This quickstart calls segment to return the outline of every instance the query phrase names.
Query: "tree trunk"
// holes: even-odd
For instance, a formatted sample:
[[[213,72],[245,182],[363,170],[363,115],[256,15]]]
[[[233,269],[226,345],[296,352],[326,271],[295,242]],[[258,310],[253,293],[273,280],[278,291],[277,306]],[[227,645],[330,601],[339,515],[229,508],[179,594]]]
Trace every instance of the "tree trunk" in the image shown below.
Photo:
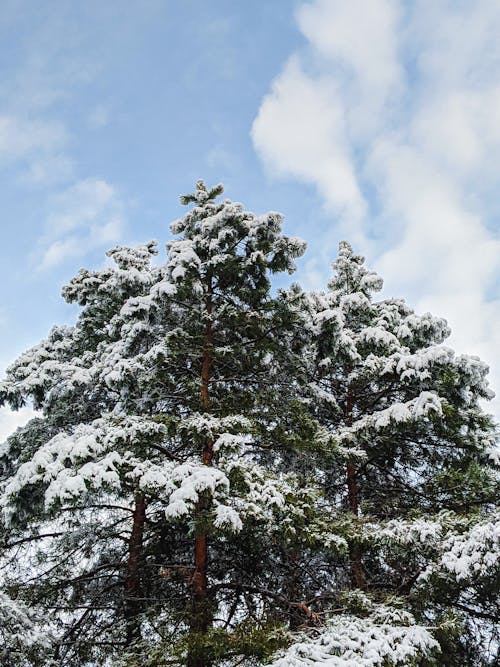
[[[361,556],[361,551],[359,545],[355,543],[349,546],[350,573],[352,586],[362,590],[365,588],[365,580],[362,567]],[[354,463],[348,460],[347,467],[347,494],[348,506],[351,513],[357,517],[359,516],[358,493],[357,473]],[[354,399],[354,394],[351,386],[349,386],[347,392],[345,412],[345,421],[347,426],[352,426],[353,421]]]
[[[361,551],[358,544],[350,544],[349,553],[350,562],[351,582],[353,586],[362,590],[365,588],[365,583],[361,560]],[[358,503],[358,492],[355,466],[350,460],[347,465],[348,506],[351,511],[357,518],[359,514]]]
[[[212,607],[210,598],[208,594],[208,580],[207,576],[208,562],[208,536],[204,521],[204,515],[210,509],[211,500],[209,496],[199,498],[195,513],[195,521],[196,529],[194,551],[194,572],[192,582],[192,605],[190,623],[190,631],[192,635],[206,634],[211,626],[212,620]],[[208,282],[208,294],[205,304],[206,323],[204,333],[204,341],[201,367],[200,404],[203,412],[208,412],[210,407],[209,383],[213,361],[212,353],[213,339],[211,315],[212,315],[212,291],[211,280]],[[200,650],[193,646],[188,655],[187,662],[187,667],[210,667],[211,663],[209,657],[202,655]],[[211,466],[213,457],[213,442],[212,438],[206,438],[202,453],[202,463]]]
[[[141,638],[139,615],[143,609],[142,593],[141,586],[141,566],[145,517],[145,499],[143,493],[137,493],[135,497],[135,505],[133,515],[133,520],[132,529],[129,542],[128,557],[125,578],[125,609],[126,631],[126,644],[128,646]]]
[[[305,620],[304,614],[298,602],[300,598],[300,576],[298,564],[298,555],[296,550],[292,548],[286,554],[286,562],[288,578],[287,595],[289,604],[288,617],[288,624],[291,631],[295,630],[302,625]]]

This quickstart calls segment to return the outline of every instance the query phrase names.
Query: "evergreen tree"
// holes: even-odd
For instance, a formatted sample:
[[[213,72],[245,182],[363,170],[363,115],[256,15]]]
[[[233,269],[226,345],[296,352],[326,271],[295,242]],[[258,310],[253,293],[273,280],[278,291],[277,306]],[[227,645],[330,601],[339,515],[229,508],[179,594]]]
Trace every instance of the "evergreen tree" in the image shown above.
[[[335,614],[321,637],[295,646],[274,665],[329,664],[407,664],[440,648],[425,629],[415,627],[416,620],[433,627],[444,648],[438,664],[484,664],[477,629],[477,620],[484,632],[498,617],[500,525],[493,509],[498,493],[498,476],[491,459],[496,435],[479,402],[492,396],[486,382],[487,368],[478,358],[457,355],[441,344],[450,332],[444,320],[428,315],[418,316],[400,299],[373,300],[383,281],[365,268],[363,258],[354,254],[349,244],[342,242],[327,293],[310,294],[309,312],[313,323],[309,356],[310,378],[303,394],[338,458],[315,462],[324,484],[325,498],[338,519],[338,530],[349,543],[349,563],[344,570],[337,562],[336,583],[329,594],[349,611],[353,604],[363,623],[350,616]],[[387,653],[377,653],[378,637],[386,643]],[[309,597],[325,598],[324,591],[309,590]],[[325,554],[324,569],[332,571]],[[389,628],[394,623],[409,628]]]
[[[2,388],[3,397],[14,407],[29,399],[42,414],[10,438],[4,456],[3,515],[7,531],[5,549],[12,563],[10,571],[16,575],[12,583],[27,600],[44,607],[55,620],[53,654],[57,664],[82,664],[87,660],[101,661],[117,647],[130,645],[137,636],[140,589],[138,561],[144,540],[142,502],[132,471],[162,440],[163,426],[150,419],[147,409],[138,415],[121,408],[122,397],[128,393],[124,382],[120,387],[120,373],[125,375],[127,359],[111,357],[119,345],[131,351],[128,380],[135,390],[126,399],[142,401],[141,389],[132,378],[157,331],[141,339],[141,321],[133,316],[134,307],[159,279],[160,271],[149,264],[156,250],[153,243],[135,249],[117,248],[109,253],[116,267],[94,272],[83,271],[63,290],[67,301],[77,301],[83,308],[75,327],[55,327],[47,338],[12,365]],[[149,329],[143,322],[142,333]]]
[[[10,367],[1,394],[14,408],[30,398],[44,414],[10,439],[3,492],[4,514],[12,532],[17,523],[21,541],[38,535],[50,567],[40,567],[34,598],[67,611],[55,657],[65,665],[88,659],[102,660],[120,645],[132,652],[161,625],[166,636],[179,622],[188,624],[187,663],[194,666],[211,663],[207,637],[217,605],[216,591],[233,590],[232,615],[241,605],[243,583],[232,580],[232,555],[226,557],[228,533],[241,531],[245,520],[268,522],[273,518],[272,507],[283,508],[285,495],[294,493],[293,483],[273,471],[268,451],[272,443],[263,439],[266,410],[275,422],[279,417],[272,411],[270,362],[288,325],[289,313],[281,301],[270,297],[269,272],[293,269],[293,258],[303,253],[303,242],[281,236],[281,217],[274,213],[256,217],[230,201],[214,202],[222,187],[210,191],[199,181],[196,192],[182,200],[196,206],[172,228],[183,237],[168,244],[168,261],[164,267],[151,266],[154,243],[134,249],[117,248],[109,253],[118,266],[98,272],[81,271],[63,291],[66,300],[79,302],[83,309],[75,328],[55,328],[48,338]],[[208,539],[213,540],[213,586],[208,590]],[[192,532],[194,563],[189,556]],[[53,536],[47,548],[44,535]]]
[[[168,243],[166,264],[155,263],[156,243],[109,251],[114,266],[98,271],[82,270],[63,290],[64,299],[81,307],[74,327],[58,327],[10,367],[0,389],[0,401],[17,408],[30,401],[40,414],[12,436],[0,452],[1,560],[0,624],[13,630],[0,646],[5,656],[23,666],[72,665],[227,667],[231,665],[294,667],[309,665],[494,665],[482,649],[498,612],[500,522],[494,510],[499,481],[491,459],[496,435],[479,402],[489,397],[486,366],[476,358],[458,356],[442,344],[449,332],[445,322],[428,314],[419,317],[400,299],[374,299],[383,282],[342,242],[329,292],[306,294],[297,286],[272,295],[270,279],[273,272],[292,270],[305,245],[282,235],[280,214],[255,215],[229,200],[216,201],[223,187],[208,188],[200,180],[194,193],[181,198],[190,211],[170,228],[177,237]],[[34,626],[21,641],[22,627]]]

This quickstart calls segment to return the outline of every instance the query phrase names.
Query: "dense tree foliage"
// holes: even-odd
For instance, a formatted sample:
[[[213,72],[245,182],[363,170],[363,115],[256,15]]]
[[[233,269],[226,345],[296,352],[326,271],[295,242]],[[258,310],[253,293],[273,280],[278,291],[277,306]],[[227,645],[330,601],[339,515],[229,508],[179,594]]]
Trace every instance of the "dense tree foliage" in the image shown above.
[[[282,235],[280,214],[255,215],[229,200],[216,201],[223,187],[209,189],[200,180],[194,193],[180,199],[191,210],[170,228],[176,237],[167,244],[167,262],[158,264],[156,243],[110,250],[111,267],[96,271],[81,270],[63,290],[64,299],[81,307],[75,326],[54,327],[46,339],[20,357],[8,370],[0,389],[0,400],[15,409],[29,402],[39,415],[10,437],[0,450],[1,504],[0,654],[7,665],[218,666],[249,665],[487,665],[495,663],[495,621],[498,615],[500,521],[494,505],[498,490],[494,425],[480,405],[489,395],[486,366],[476,358],[458,355],[442,343],[450,333],[443,319],[415,314],[402,299],[375,299],[383,283],[343,241],[327,291],[307,293],[297,286],[273,294],[270,279],[273,272],[294,271],[294,260],[304,252],[304,242]]]

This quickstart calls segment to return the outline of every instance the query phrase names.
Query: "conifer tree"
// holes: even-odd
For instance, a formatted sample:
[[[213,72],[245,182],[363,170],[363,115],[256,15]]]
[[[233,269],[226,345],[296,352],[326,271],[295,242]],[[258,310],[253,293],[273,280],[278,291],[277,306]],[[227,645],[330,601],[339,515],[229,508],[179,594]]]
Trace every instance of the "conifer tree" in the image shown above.
[[[208,547],[210,528],[206,518],[215,510],[215,527],[227,525],[235,530],[241,530],[241,517],[233,506],[220,503],[215,492],[218,485],[223,485],[239,467],[241,474],[254,476],[259,462],[253,454],[249,433],[252,429],[252,416],[262,407],[262,393],[268,381],[269,371],[266,355],[271,354],[285,321],[270,293],[269,273],[279,271],[294,271],[293,259],[303,253],[304,245],[302,241],[281,236],[281,215],[273,213],[257,217],[227,199],[219,204],[213,201],[222,191],[221,185],[209,191],[200,180],[194,193],[181,198],[183,204],[194,203],[194,208],[180,221],[172,225],[172,232],[182,234],[181,239],[168,243],[168,275],[175,287],[177,327],[169,336],[170,351],[169,360],[176,368],[177,382],[182,383],[185,376],[189,377],[190,389],[182,406],[184,413],[178,430],[185,433],[187,450],[193,452],[193,440],[199,449],[196,477],[180,495],[179,508],[170,511],[180,515],[188,512],[185,500],[194,500],[192,507],[195,536],[190,625],[193,638],[207,633],[212,621],[214,601],[210,599],[208,588]],[[193,646],[187,658],[189,667],[204,667],[210,660]],[[244,514],[244,497],[240,502]]]
[[[182,199],[196,206],[171,228],[182,237],[169,243],[166,266],[152,266],[155,244],[109,251],[117,267],[95,272],[81,271],[63,291],[65,298],[83,307],[75,327],[54,328],[46,341],[24,355],[10,368],[2,388],[3,399],[15,407],[30,399],[43,414],[13,437],[5,454],[4,515],[11,532],[17,524],[20,541],[38,536],[51,566],[41,569],[34,596],[68,612],[55,656],[63,664],[112,655],[120,645],[133,652],[159,626],[154,611],[164,615],[160,623],[171,629],[180,617],[190,628],[186,660],[190,666],[211,664],[207,640],[217,602],[208,585],[208,541],[224,553],[228,533],[241,531],[245,520],[271,521],[271,507],[284,505],[284,493],[294,493],[290,484],[260,464],[263,399],[271,396],[269,363],[287,326],[288,310],[270,295],[269,272],[293,269],[293,258],[303,253],[303,242],[281,236],[281,216],[273,213],[257,217],[225,199],[220,205],[214,202],[222,187],[209,190],[200,181],[194,194]],[[215,591],[230,573],[214,563]],[[234,605],[240,605],[240,584],[230,580],[226,589],[234,589]],[[189,544],[193,532],[194,563]],[[181,602],[188,593],[190,605]]]
[[[343,571],[337,562],[337,581],[330,594],[346,611],[332,615],[325,632],[316,639],[304,639],[273,665],[281,667],[311,664],[347,665],[402,664],[425,658],[430,661],[442,645],[438,665],[491,664],[480,656],[488,642],[476,642],[478,624],[484,632],[497,616],[500,548],[500,525],[493,509],[498,495],[498,475],[491,460],[496,435],[490,418],[484,414],[479,401],[492,397],[486,381],[487,366],[475,357],[459,356],[442,344],[450,332],[445,321],[427,314],[419,316],[400,299],[373,299],[382,286],[380,277],[366,269],[363,258],[354,254],[349,244],[342,242],[327,293],[310,294],[310,314],[313,324],[310,349],[310,380],[303,395],[316,419],[324,428],[332,452],[337,451],[337,460],[316,461],[319,476],[324,480],[325,499],[337,516],[339,533],[349,542],[349,562]],[[324,596],[324,591],[309,590],[309,597]],[[324,553],[323,569],[331,568]],[[434,627],[434,637],[424,627]]]
[[[82,271],[63,291],[67,301],[77,301],[83,308],[75,327],[54,327],[47,339],[25,354],[9,369],[1,392],[14,408],[29,399],[42,414],[10,438],[4,456],[3,512],[6,529],[6,550],[13,561],[25,566],[12,583],[32,603],[46,608],[57,620],[53,655],[58,664],[75,664],[88,659],[99,660],[115,647],[130,645],[137,637],[140,590],[139,563],[144,526],[141,508],[143,501],[131,471],[162,439],[162,425],[152,422],[147,411],[135,415],[131,408],[133,400],[142,402],[141,390],[135,383],[132,370],[136,374],[150,338],[143,339],[147,326],[132,315],[144,293],[148,293],[160,272],[149,264],[156,249],[152,243],[133,249],[117,248],[109,253],[117,266],[97,272]],[[133,353],[136,364],[120,387],[119,377],[125,376],[127,360],[111,356],[119,344]],[[120,407],[124,396],[130,401],[128,409]],[[135,388],[127,393],[126,382]]]
[[[216,201],[223,187],[208,188],[200,181],[181,201],[191,209],[173,225],[165,264],[155,262],[156,243],[109,251],[113,266],[97,271],[82,270],[63,290],[64,299],[81,307],[73,327],[58,327],[10,367],[0,389],[0,401],[17,408],[30,401],[40,414],[11,437],[0,452],[1,559],[0,622],[13,630],[0,651],[24,667],[110,665],[117,667],[179,665],[190,667],[345,665],[493,665],[482,648],[498,611],[500,521],[494,510],[499,481],[492,460],[496,433],[479,402],[489,397],[486,366],[476,358],[459,356],[442,344],[450,331],[443,319],[416,315],[401,299],[375,299],[383,283],[344,242],[327,293],[305,293],[298,286],[272,294],[271,273],[294,270],[293,260],[303,252],[303,241],[282,236],[280,214],[255,215],[229,200]],[[34,626],[22,641],[22,628]]]

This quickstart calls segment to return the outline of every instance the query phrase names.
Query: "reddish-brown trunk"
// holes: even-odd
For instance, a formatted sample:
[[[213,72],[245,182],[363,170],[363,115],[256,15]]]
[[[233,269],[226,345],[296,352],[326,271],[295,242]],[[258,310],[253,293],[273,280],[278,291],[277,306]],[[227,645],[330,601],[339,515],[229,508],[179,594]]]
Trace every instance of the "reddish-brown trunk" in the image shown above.
[[[195,535],[194,557],[195,566],[192,581],[192,602],[190,622],[190,631],[194,640],[187,658],[187,667],[210,667],[211,663],[210,659],[206,656],[199,642],[199,635],[207,633],[211,626],[212,616],[211,601],[208,594],[207,568],[208,562],[208,542],[206,532],[200,532]],[[197,508],[198,519],[206,504],[200,501]]]
[[[208,593],[208,580],[207,576],[208,562],[208,536],[203,520],[203,515],[210,507],[210,497],[201,497],[197,504],[195,523],[202,523],[196,527],[194,551],[194,572],[192,582],[192,606],[190,624],[190,630],[192,634],[205,634],[211,626],[212,620],[211,602]],[[213,363],[212,351],[213,339],[211,316],[212,312],[211,287],[210,280],[208,294],[205,305],[206,323],[204,333],[204,343],[201,364],[200,403],[203,411],[208,413],[210,406],[209,382]],[[187,667],[210,667],[211,662],[207,656],[201,655],[202,651],[193,648],[188,654]],[[207,437],[201,456],[203,464],[211,466],[213,458],[213,440]]]
[[[363,590],[365,587],[365,580],[362,566],[361,551],[358,544],[352,542],[349,551],[351,582],[353,586]],[[349,509],[357,518],[359,514],[357,472],[354,463],[348,460],[347,467],[347,497]],[[352,389],[349,385],[347,392],[345,414],[345,421],[347,426],[351,426],[353,422],[353,413],[355,401],[354,394]]]
[[[133,513],[133,520],[132,529],[129,541],[128,557],[125,578],[125,608],[126,630],[126,643],[128,645],[140,639],[140,624],[138,616],[143,609],[141,583],[141,566],[146,505],[143,493],[137,493],[135,497],[135,505]]]

